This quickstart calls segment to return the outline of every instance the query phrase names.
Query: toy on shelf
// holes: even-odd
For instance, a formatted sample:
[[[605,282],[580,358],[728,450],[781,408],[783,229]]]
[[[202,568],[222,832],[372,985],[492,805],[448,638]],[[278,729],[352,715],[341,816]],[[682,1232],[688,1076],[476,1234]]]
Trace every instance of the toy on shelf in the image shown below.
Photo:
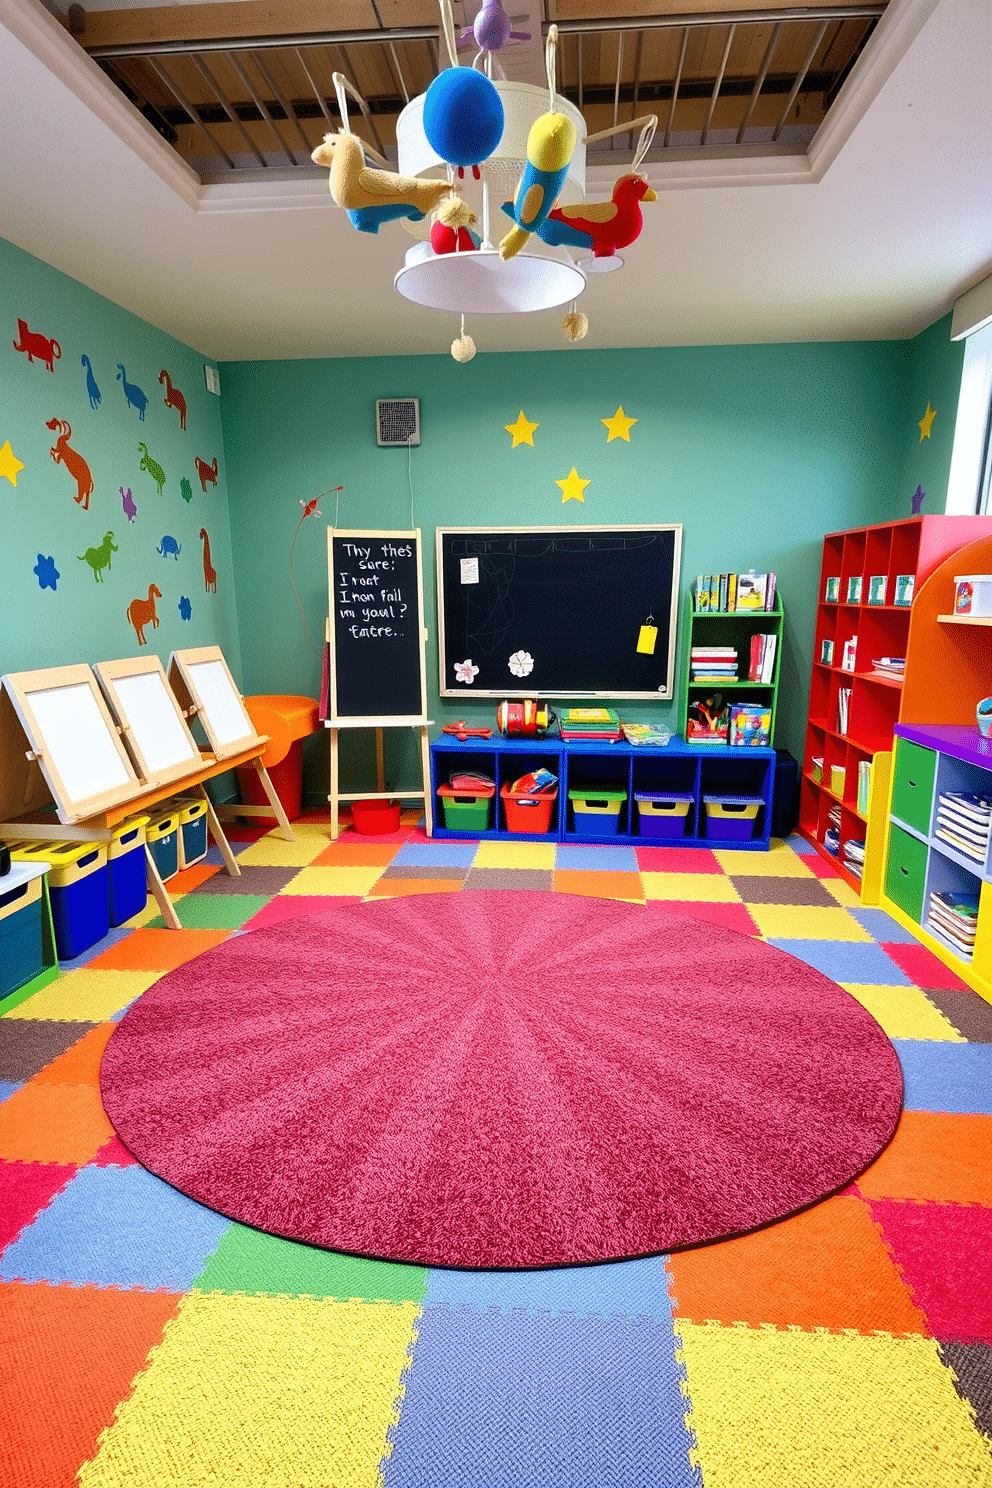
[[[442,732],[451,735],[463,741],[471,737],[491,738],[493,730],[488,727],[472,727],[464,720],[460,720],[452,724],[443,725]]]
[[[504,736],[538,737],[546,735],[556,720],[556,714],[548,704],[529,699],[520,701],[504,701],[498,706],[496,715],[498,728]]]

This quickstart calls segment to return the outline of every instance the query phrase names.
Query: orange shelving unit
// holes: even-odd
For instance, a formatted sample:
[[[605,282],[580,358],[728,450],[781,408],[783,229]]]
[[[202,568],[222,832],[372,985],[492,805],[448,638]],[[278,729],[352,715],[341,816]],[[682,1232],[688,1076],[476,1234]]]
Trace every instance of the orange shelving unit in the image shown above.
[[[802,771],[799,833],[833,864],[855,891],[861,891],[861,878],[842,861],[846,841],[867,841],[868,816],[858,810],[859,765],[892,748],[893,726],[905,718],[903,680],[875,673],[872,661],[884,656],[907,658],[921,588],[934,569],[962,547],[989,534],[992,518],[934,515],[828,534],[824,539],[816,622],[808,720]],[[934,690],[933,717],[946,718],[938,667],[927,681]],[[832,825],[837,828],[839,849],[836,855],[827,847],[827,834]],[[913,579],[910,603],[896,603],[907,577]],[[928,709],[913,693],[914,722]],[[852,643],[853,668],[843,666],[847,643]],[[848,695],[846,722],[840,710],[842,688]],[[815,777],[813,760],[823,758],[821,779]],[[824,642],[832,643],[832,660],[824,660]],[[927,686],[913,679],[906,686]]]

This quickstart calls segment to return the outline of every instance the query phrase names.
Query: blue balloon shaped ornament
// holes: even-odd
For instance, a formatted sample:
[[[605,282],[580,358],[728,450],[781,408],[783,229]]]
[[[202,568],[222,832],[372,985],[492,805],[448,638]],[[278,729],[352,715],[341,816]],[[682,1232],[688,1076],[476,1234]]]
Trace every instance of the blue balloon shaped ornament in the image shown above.
[[[440,73],[431,84],[424,98],[423,113],[424,133],[433,150],[444,161],[459,168],[460,175],[467,166],[473,167],[473,173],[478,178],[478,165],[489,157],[499,144],[504,128],[504,110],[498,92],[489,78],[470,67],[452,67]]]

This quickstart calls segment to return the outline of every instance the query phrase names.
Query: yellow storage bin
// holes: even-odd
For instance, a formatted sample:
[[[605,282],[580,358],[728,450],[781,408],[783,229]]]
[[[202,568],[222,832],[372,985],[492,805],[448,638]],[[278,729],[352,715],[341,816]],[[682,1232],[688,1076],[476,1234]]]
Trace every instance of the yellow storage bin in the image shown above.
[[[109,928],[109,904],[106,844],[91,842],[20,841],[11,845],[11,857],[19,861],[50,864],[48,882],[58,961],[72,960],[107,935]]]
[[[108,889],[110,926],[120,926],[144,909],[147,897],[145,848],[146,830],[150,820],[148,815],[137,815],[127,819],[115,828],[108,849]]]

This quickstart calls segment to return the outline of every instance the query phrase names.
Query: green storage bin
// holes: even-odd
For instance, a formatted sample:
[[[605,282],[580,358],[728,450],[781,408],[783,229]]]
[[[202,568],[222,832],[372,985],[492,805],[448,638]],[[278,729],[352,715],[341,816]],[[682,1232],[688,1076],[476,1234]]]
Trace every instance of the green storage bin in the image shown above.
[[[449,785],[441,785],[436,794],[441,798],[446,828],[461,831],[486,831],[490,826],[491,803],[495,793],[495,785],[484,791],[479,787],[473,792],[457,792]]]
[[[895,740],[891,814],[924,836],[929,835],[937,756],[936,752],[897,736]]]
[[[886,896],[916,923],[922,922],[928,851],[928,846],[892,822],[890,826],[890,834],[885,877]]]

